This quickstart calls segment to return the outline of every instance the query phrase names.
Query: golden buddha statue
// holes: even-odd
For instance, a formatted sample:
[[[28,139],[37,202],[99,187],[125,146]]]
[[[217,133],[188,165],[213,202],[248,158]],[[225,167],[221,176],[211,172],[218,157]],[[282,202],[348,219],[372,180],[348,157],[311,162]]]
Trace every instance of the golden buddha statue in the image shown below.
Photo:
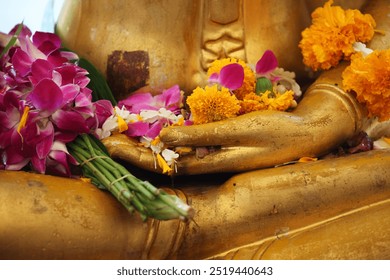
[[[389,150],[378,150],[313,162],[273,167],[305,156],[316,157],[324,155],[368,127],[366,112],[356,100],[342,89],[341,74],[346,64],[341,64],[336,68],[322,73],[307,89],[297,108],[290,112],[259,111],[223,121],[187,127],[171,127],[163,130],[161,136],[163,142],[173,146],[221,146],[220,150],[201,158],[189,155],[178,160],[178,176],[175,180],[175,188],[170,189],[189,203],[196,212],[193,220],[187,222],[178,220],[158,221],[150,219],[145,223],[136,217],[132,217],[109,195],[88,184],[77,180],[10,171],[1,172],[0,204],[3,212],[18,216],[6,215],[2,222],[0,258],[121,259],[384,259],[389,259],[390,232],[387,226],[390,215],[390,195]],[[296,71],[299,82],[311,83],[314,78],[305,72],[298,46],[301,31],[309,24],[311,11],[326,1],[156,1],[70,1],[66,2],[56,28],[65,45],[93,62],[107,78],[118,98],[124,97],[135,91],[156,92],[175,84],[187,91],[204,82],[205,70],[213,59],[230,56],[241,58],[253,64],[267,48],[274,51],[282,67]],[[145,170],[142,176],[156,176],[161,188],[169,186],[169,180],[158,173],[151,152],[122,135],[115,135],[103,141],[111,154]],[[387,19],[390,9],[387,0],[369,1],[365,7],[363,1],[334,1],[344,7],[361,8],[375,17],[378,29],[390,30]],[[386,33],[370,42],[372,48],[378,49],[390,47],[390,34]]]

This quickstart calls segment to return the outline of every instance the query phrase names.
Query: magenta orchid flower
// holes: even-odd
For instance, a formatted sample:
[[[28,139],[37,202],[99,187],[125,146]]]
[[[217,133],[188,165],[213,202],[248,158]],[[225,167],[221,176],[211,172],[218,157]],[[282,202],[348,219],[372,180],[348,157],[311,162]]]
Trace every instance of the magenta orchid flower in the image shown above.
[[[31,38],[31,33],[28,28],[23,27],[17,39],[17,44],[11,47],[7,53],[0,60],[0,157],[0,169],[18,170],[29,164],[33,170],[42,173],[49,171],[53,173],[70,176],[70,164],[78,164],[75,160],[67,151],[66,144],[72,141],[81,133],[93,133],[113,111],[112,105],[107,101],[92,102],[91,90],[87,86],[89,82],[88,72],[68,60],[77,58],[77,55],[70,52],[64,52],[60,50],[61,43],[58,36],[52,33],[36,32]],[[8,35],[0,34],[0,47],[4,47],[4,38],[8,38],[15,33],[16,27]]]
[[[182,102],[182,95],[180,89],[178,85],[175,85],[170,88],[163,91],[160,95],[153,96],[149,93],[137,93],[123,100],[118,103],[118,107],[124,106],[132,113],[139,114],[141,110],[157,110],[161,108],[165,108],[173,112],[180,110],[180,106]]]
[[[152,139],[159,135],[160,132],[163,127],[170,124],[170,118],[180,113],[180,109],[182,101],[182,94],[178,85],[175,85],[159,94],[160,95],[153,96],[149,93],[138,93],[131,96],[126,99],[119,102],[118,105],[120,107],[124,106],[131,114],[140,114],[143,119],[139,121],[130,123],[128,125],[128,130],[124,133],[131,137],[138,136],[144,136]]]
[[[278,62],[276,57],[274,53],[270,50],[266,50],[263,55],[260,59],[256,64],[256,69],[255,67],[256,73],[259,77],[260,76],[268,77],[270,73],[274,71],[278,66]]]
[[[256,93],[265,92],[265,90],[272,90],[274,85],[278,85],[283,92],[287,90],[292,90],[297,99],[302,93],[299,85],[295,80],[295,73],[287,71],[286,72],[283,68],[279,68],[277,59],[275,55],[271,50],[266,50],[263,55],[256,65],[257,82],[256,83]]]
[[[236,63],[232,63],[225,66],[221,69],[219,73],[214,73],[209,77],[209,81],[212,82],[220,84],[222,86],[227,88],[231,90],[235,90],[241,87],[243,83],[244,79],[244,70],[242,66],[240,64]]]

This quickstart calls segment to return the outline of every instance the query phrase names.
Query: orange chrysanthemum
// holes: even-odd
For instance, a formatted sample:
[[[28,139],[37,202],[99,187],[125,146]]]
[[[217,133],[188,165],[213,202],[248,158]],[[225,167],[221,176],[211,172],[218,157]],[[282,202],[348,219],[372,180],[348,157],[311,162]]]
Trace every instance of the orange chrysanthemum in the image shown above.
[[[344,90],[354,92],[358,101],[366,106],[370,117],[374,116],[378,117],[381,121],[390,119],[390,49],[386,50],[377,50],[365,57],[360,53],[353,55],[351,59],[351,64],[344,71],[342,75],[343,81]]]
[[[244,71],[244,80],[242,86],[236,90],[234,90],[234,92],[237,98],[241,100],[243,99],[245,95],[254,91],[256,79],[255,74],[251,68],[242,60],[233,58],[225,58],[223,59],[215,60],[210,66],[207,73],[209,77],[213,74],[215,73],[219,73],[221,69],[225,66],[233,63],[237,63],[241,65],[243,67]]]
[[[267,109],[265,104],[262,101],[262,97],[253,92],[248,94],[247,94],[240,103],[240,108],[241,106],[240,113],[241,114],[243,114],[255,111]],[[263,93],[266,94],[268,93]]]
[[[212,122],[221,120],[237,116],[239,112],[240,108],[238,99],[233,95],[232,95],[228,89],[223,87],[220,90],[216,84],[212,86],[207,86],[204,88],[198,87],[194,89],[192,94],[187,98],[187,103],[190,109],[194,123],[195,124],[200,124]]]
[[[331,6],[334,0],[330,0],[322,7],[316,9],[312,14],[313,23],[310,27],[305,29],[302,33],[302,39],[299,44],[303,57],[303,62],[314,70],[323,69],[328,69],[338,64],[340,60],[344,59],[348,60],[354,52],[353,45],[356,41],[364,43],[372,39],[376,23],[370,14],[363,14],[357,10],[344,10],[338,6]]]
[[[250,113],[249,112],[261,110],[270,110],[285,111],[290,108],[297,104],[294,99],[294,91],[290,90],[283,93],[272,93],[268,91],[260,95],[253,93],[246,95],[240,103],[241,109],[240,114]]]
[[[262,100],[265,104],[268,110],[286,111],[288,109],[295,103],[294,98],[294,92],[291,90],[289,90],[283,93],[274,93],[275,97],[268,94],[263,94],[262,96]]]

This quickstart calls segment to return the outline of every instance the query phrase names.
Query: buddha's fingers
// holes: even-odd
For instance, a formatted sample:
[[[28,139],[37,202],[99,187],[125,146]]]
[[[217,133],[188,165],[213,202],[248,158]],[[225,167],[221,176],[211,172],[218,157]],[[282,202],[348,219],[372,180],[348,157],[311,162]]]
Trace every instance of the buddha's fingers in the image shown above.
[[[237,146],[223,147],[210,149],[206,148],[201,148],[210,152],[200,155],[195,151],[185,155],[181,155],[177,161],[177,175],[201,174],[227,172],[238,172],[255,169],[269,167],[293,160],[303,156],[311,156],[305,154],[301,155],[302,151],[287,144],[283,149],[283,153],[277,153],[277,149],[281,147]],[[162,170],[159,166],[151,150],[139,145],[137,141],[122,134],[116,134],[103,140],[104,144],[112,157],[118,158],[143,169],[162,174]],[[275,156],[276,152],[279,156]]]
[[[280,141],[280,138],[292,132],[296,134],[300,129],[302,125],[301,118],[295,116],[290,113],[274,111],[257,111],[237,117],[215,122],[205,124],[186,126],[174,126],[165,128],[161,131],[160,136],[161,140],[168,146],[256,146],[265,146],[274,141]]]
[[[106,147],[110,155],[114,158],[118,158],[143,169],[155,172],[161,173],[162,169],[156,164],[155,158],[151,150],[143,146],[135,139],[127,136],[123,134],[116,134],[102,140],[103,143]]]
[[[212,151],[208,154],[201,157],[194,155],[183,156],[178,159],[177,173],[180,175],[189,175],[213,173],[217,173],[240,172],[270,167],[292,161],[297,159],[300,157],[296,150],[291,149],[275,157],[275,151],[267,147],[249,146],[241,147],[223,147],[215,151]]]

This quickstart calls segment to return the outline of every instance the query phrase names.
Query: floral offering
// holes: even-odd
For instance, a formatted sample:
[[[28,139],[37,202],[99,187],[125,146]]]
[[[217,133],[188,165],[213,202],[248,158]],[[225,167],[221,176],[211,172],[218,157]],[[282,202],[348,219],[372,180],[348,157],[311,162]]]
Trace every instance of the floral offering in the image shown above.
[[[109,156],[101,142],[93,136],[105,135],[113,122],[117,123],[120,132],[127,131],[131,136],[141,134],[155,138],[163,121],[179,122],[180,118],[173,118],[171,111],[165,110],[162,106],[172,110],[178,106],[180,94],[174,91],[162,95],[162,99],[150,97],[157,103],[149,102],[147,94],[142,99],[149,105],[140,117],[148,121],[147,125],[136,127],[131,124],[133,116],[113,106],[111,101],[103,99],[93,102],[92,97],[93,91],[87,87],[89,83],[88,71],[76,64],[83,62],[74,53],[61,50],[61,42],[56,34],[37,32],[33,35],[27,27],[21,23],[8,34],[0,33],[0,127],[0,169],[11,170],[31,169],[35,172],[65,176],[75,176],[73,172],[76,166],[80,167],[84,176],[88,178],[98,187],[110,191],[121,204],[130,212],[138,211],[145,221],[149,216],[158,219],[187,219],[192,217],[192,209],[177,197],[156,188],[147,181],[142,181],[130,174],[128,170],[116,162]],[[139,112],[140,108],[132,108]],[[128,130],[129,125],[132,129]]]
[[[208,70],[209,86],[195,88],[183,104],[183,93],[177,85],[170,88],[155,96],[148,93],[137,93],[119,102],[115,108],[115,112],[103,123],[102,128],[97,129],[98,136],[102,139],[114,133],[123,133],[131,137],[137,137],[141,145],[150,148],[155,158],[156,169],[158,164],[165,174],[171,175],[176,172],[176,162],[179,157],[179,153],[164,144],[159,137],[161,129],[168,126],[203,124],[222,120],[258,110],[280,110],[284,111],[296,107],[296,99],[300,97],[301,93],[299,85],[294,80],[295,74],[278,67],[277,59],[272,51],[267,50],[257,63],[255,69],[251,69],[244,61],[232,57],[214,61]],[[186,104],[189,108],[189,112],[185,111]]]
[[[209,68],[208,73],[210,85],[203,88],[197,87],[187,99],[187,103],[190,109],[192,118],[195,124],[201,124],[220,120],[259,110],[275,110],[284,111],[294,108],[297,104],[296,100],[300,97],[301,93],[300,87],[295,81],[295,74],[278,67],[278,61],[274,54],[271,50],[267,50],[256,64],[255,70],[252,70],[244,61],[232,58],[228,58],[214,61]]]
[[[352,54],[356,52],[355,48],[357,43],[365,43],[371,40],[375,32],[376,23],[370,14],[363,14],[358,10],[347,9],[346,11],[339,6],[332,6],[334,0],[330,0],[322,7],[316,9],[312,14],[312,25],[302,32],[302,39],[299,44],[302,51],[303,59],[304,64],[316,71],[321,69],[326,70],[337,65],[342,60],[349,60]]]
[[[78,57],[73,53],[60,50],[61,42],[57,36],[49,33],[37,32],[31,37],[31,33],[27,27],[23,26],[18,35],[16,44],[1,56],[0,81],[1,88],[0,101],[0,142],[2,161],[0,165],[1,169],[19,170],[31,163],[32,169],[40,173],[48,172],[60,175],[71,176],[70,164],[77,164],[67,150],[66,144],[72,141],[81,133],[90,133],[99,126],[99,109],[108,105],[103,101],[91,102],[91,90],[86,87],[89,82],[88,72],[70,61]],[[16,28],[8,35],[2,34],[3,40],[11,39],[15,34]]]
[[[390,120],[390,78],[390,49],[386,50],[376,50],[367,55],[360,53],[358,53],[352,56],[350,66],[345,69],[342,75],[343,79],[343,85],[346,91],[349,91],[356,95],[357,100],[361,103],[364,104],[368,111],[370,117],[378,117],[380,121]]]

